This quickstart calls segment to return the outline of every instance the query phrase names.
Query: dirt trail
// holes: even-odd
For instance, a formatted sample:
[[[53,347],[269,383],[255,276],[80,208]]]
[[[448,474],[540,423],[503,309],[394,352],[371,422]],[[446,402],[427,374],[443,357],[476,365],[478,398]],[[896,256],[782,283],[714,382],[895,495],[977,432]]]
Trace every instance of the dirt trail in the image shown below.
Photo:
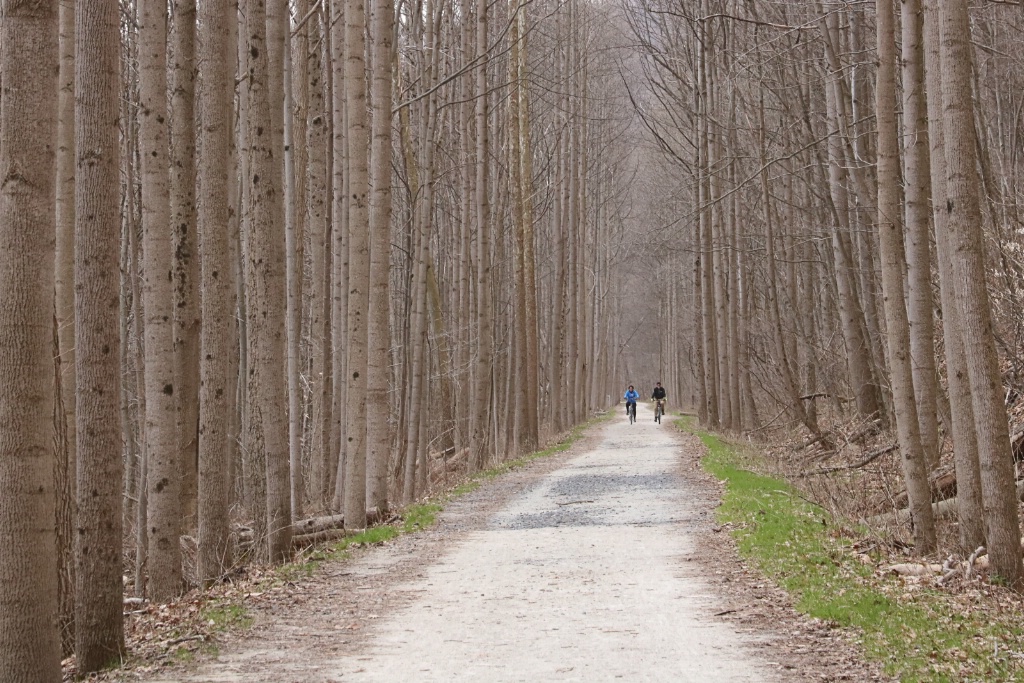
[[[692,440],[685,441],[667,424],[657,426],[643,406],[633,426],[620,414],[575,451],[505,476],[449,506],[437,528],[364,553],[354,560],[329,566],[290,601],[275,600],[245,639],[222,646],[220,656],[191,672],[162,677],[162,681],[584,681],[643,680],[732,682],[792,680],[798,664],[779,664],[779,632],[721,617],[739,611],[733,599],[709,580],[697,549],[697,530],[712,528],[711,507],[681,466],[681,451],[697,448]]]

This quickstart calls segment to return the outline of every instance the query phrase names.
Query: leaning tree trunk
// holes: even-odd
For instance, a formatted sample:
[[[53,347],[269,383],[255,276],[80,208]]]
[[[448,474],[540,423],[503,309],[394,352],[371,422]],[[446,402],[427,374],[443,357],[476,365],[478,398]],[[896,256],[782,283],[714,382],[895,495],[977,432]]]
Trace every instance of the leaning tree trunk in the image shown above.
[[[4,0],[0,25],[0,62],[4,91],[0,104],[0,168],[5,179],[0,199],[0,288],[8,304],[0,315],[0,424],[5,425],[0,435],[0,542],[5,552],[0,567],[0,680],[47,683],[61,679],[60,644],[57,629],[57,575],[53,454],[53,360],[52,353],[55,213],[53,209],[56,169],[55,159],[58,43],[58,3],[54,0],[27,3]]]

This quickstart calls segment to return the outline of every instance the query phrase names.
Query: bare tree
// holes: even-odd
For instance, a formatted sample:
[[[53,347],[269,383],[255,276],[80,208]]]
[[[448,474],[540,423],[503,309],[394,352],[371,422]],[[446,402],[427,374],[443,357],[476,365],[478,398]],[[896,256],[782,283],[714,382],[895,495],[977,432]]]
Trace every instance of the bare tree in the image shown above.
[[[180,495],[180,461],[177,448],[174,380],[172,271],[173,255],[170,224],[166,47],[167,37],[167,5],[155,0],[140,0],[139,56],[140,88],[139,128],[142,192],[145,342],[146,441],[148,452],[147,511],[149,580],[148,593],[153,600],[162,601],[180,594],[182,587],[180,544],[181,518]]]
[[[0,202],[0,290],[13,306],[5,306],[0,325],[0,423],[5,425],[0,444],[0,541],[6,549],[0,567],[0,680],[46,682],[60,680],[60,641],[55,627],[57,615],[57,562],[56,558],[53,439],[53,361],[52,357],[55,213],[53,209],[56,176],[58,25],[58,2],[29,3],[3,2],[0,26],[0,66],[5,94],[0,99],[0,162],[5,180]]]

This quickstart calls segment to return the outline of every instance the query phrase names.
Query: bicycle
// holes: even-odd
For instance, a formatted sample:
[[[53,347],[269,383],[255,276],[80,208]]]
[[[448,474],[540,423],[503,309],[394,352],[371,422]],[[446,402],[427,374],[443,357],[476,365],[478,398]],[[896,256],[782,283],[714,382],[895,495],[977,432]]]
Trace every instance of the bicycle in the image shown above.
[[[655,422],[659,424],[661,423],[661,418],[664,412],[664,399],[657,399],[655,402]]]
[[[630,424],[636,423],[636,403],[627,403],[627,412],[629,416]]]

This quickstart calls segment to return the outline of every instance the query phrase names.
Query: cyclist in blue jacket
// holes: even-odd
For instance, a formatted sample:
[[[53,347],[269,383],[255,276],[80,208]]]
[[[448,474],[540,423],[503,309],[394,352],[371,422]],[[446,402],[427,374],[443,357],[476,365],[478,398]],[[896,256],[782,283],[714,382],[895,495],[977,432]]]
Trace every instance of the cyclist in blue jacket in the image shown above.
[[[628,389],[624,396],[626,403],[626,414],[629,415],[631,406],[632,406],[634,411],[636,403],[639,398],[639,393],[634,389],[633,385],[629,385]]]

